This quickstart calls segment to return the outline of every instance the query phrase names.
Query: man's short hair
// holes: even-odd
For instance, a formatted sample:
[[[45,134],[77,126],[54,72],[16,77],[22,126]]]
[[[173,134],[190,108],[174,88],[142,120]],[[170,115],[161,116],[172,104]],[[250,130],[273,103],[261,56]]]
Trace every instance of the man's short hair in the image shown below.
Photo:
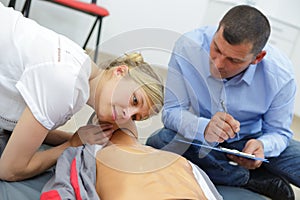
[[[240,5],[232,8],[227,12],[221,20],[219,24],[218,31],[222,26],[223,30],[223,37],[229,44],[234,45],[245,43],[249,43],[253,44],[251,53],[255,55],[262,51],[270,35],[270,25],[268,20],[266,16],[256,8],[246,5]]]

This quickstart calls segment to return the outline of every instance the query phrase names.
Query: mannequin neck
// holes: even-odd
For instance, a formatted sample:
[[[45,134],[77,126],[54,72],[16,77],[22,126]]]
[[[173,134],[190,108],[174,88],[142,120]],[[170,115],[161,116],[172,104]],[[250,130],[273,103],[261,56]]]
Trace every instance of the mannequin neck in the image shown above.
[[[120,128],[116,130],[115,130],[110,140],[113,144],[128,145],[132,145],[138,143],[138,139],[136,135],[133,132],[126,128]]]

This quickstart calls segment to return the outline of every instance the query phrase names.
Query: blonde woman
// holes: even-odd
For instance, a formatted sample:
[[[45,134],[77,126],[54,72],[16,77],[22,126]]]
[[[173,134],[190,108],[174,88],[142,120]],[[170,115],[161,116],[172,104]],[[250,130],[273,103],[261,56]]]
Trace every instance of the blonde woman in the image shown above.
[[[158,77],[147,63],[143,59],[140,54],[133,53],[116,60],[106,69],[99,69],[79,46],[65,37],[43,27],[31,20],[23,17],[20,13],[0,4],[0,22],[2,29],[0,36],[0,44],[2,51],[0,58],[0,129],[1,154],[0,163],[0,186],[5,181],[18,181],[31,178],[44,172],[56,163],[57,159],[66,148],[72,146],[79,146],[84,143],[95,144],[105,144],[112,135],[112,124],[125,124],[129,119],[142,120],[159,111],[163,101],[163,87]],[[89,125],[79,128],[75,134],[70,134],[56,129],[64,124],[78,111],[86,104],[90,105],[95,111],[102,125]],[[44,151],[37,151],[42,143],[54,145],[54,147]]]

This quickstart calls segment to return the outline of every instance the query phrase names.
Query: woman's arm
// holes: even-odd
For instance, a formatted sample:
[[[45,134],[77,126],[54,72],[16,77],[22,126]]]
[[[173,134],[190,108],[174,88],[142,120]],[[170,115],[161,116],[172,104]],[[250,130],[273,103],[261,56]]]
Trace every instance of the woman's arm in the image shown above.
[[[39,123],[34,117],[29,108],[26,108],[23,113],[16,126],[2,155],[0,159],[0,179],[10,181],[16,181],[21,180],[32,177],[41,173],[49,168],[55,164],[58,158],[65,149],[70,146],[71,142],[68,141],[60,145],[45,151],[37,152],[38,149],[45,139],[49,131]]]
[[[111,124],[95,125],[90,124],[79,128],[76,133],[67,135],[68,133],[58,130],[50,131],[37,121],[28,107],[24,111],[16,126],[0,159],[0,180],[17,181],[32,177],[43,172],[55,164],[58,158],[66,148],[71,146],[74,147],[79,146],[86,143],[91,144],[106,144],[111,136],[113,131]],[[38,152],[38,149],[43,142],[46,142],[53,145],[59,145],[47,150]]]
[[[46,144],[56,146],[61,144],[71,139],[72,135],[72,133],[64,132],[66,131],[58,130],[57,129],[55,130],[49,131],[43,143]]]

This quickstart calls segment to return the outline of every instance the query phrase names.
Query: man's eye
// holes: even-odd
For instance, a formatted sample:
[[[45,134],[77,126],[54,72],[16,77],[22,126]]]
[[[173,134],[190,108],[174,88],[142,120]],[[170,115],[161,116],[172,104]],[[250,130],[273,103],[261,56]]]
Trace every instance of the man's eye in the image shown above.
[[[215,45],[214,49],[216,53],[220,53],[220,51]]]
[[[138,100],[134,94],[133,97],[133,105],[138,105]]]
[[[230,59],[228,60],[232,63],[233,63],[237,64],[242,62],[239,60],[234,59]]]

